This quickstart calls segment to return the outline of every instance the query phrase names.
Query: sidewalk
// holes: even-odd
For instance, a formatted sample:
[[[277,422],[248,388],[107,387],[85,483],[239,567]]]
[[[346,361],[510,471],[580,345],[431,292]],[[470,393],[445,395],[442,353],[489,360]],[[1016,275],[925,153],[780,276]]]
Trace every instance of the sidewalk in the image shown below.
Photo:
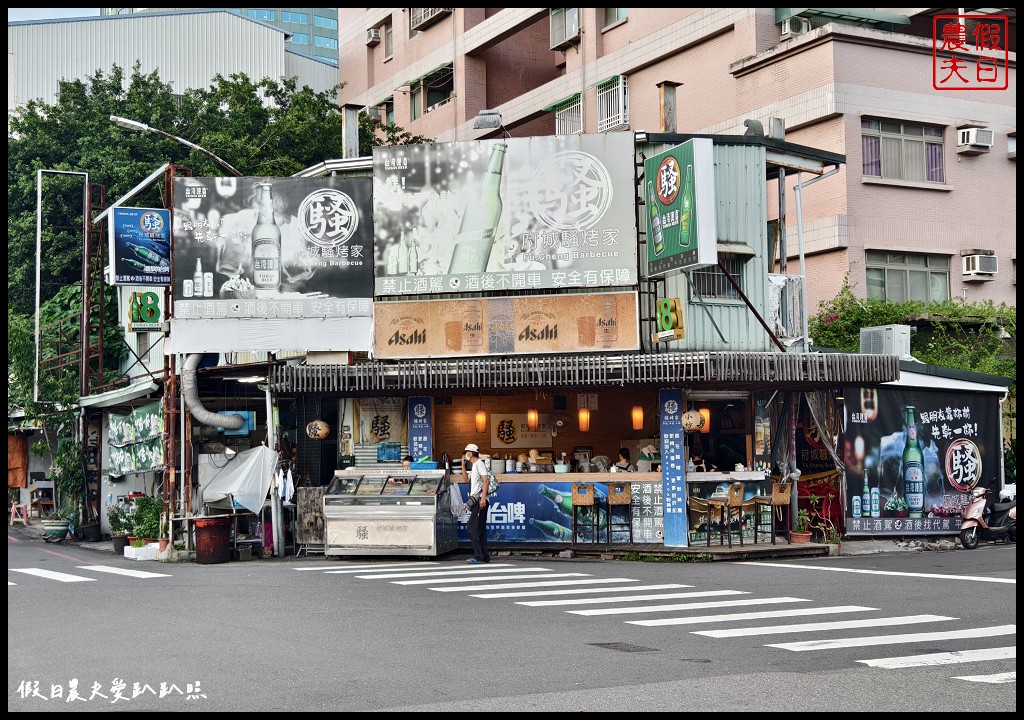
[[[701,544],[680,548],[649,544],[626,545],[550,543],[493,543],[489,545],[492,555],[499,557],[506,556],[612,559],[629,560],[659,557],[707,562],[825,556],[834,555],[850,556],[932,551],[949,551],[960,549],[953,536],[901,539],[854,538],[845,540],[839,545],[816,543],[802,543],[791,545],[781,537],[774,546],[769,542],[741,545],[734,541],[733,547],[714,545],[708,547]],[[19,523],[8,525],[8,533],[22,541],[44,543],[41,524],[37,521],[27,527]],[[59,543],[48,543],[54,547],[72,547],[113,555],[113,544],[110,538],[94,542],[76,541],[69,539]],[[461,543],[458,552],[469,551],[469,543]],[[283,559],[296,559],[291,554]]]

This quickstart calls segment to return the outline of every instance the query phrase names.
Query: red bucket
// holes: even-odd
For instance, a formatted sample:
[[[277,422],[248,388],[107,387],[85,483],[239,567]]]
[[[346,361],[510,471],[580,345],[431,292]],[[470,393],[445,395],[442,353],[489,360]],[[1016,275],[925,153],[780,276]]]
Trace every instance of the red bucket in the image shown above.
[[[202,564],[211,564],[228,562],[230,558],[230,538],[231,522],[230,518],[200,518],[195,520],[196,552],[196,562]]]

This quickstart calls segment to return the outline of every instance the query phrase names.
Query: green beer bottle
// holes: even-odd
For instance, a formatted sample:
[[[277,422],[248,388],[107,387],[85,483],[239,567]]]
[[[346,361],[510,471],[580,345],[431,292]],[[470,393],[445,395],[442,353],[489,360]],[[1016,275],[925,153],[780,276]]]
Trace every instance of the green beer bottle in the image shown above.
[[[690,228],[692,224],[693,202],[693,164],[687,166],[682,202],[682,207],[680,217],[680,244],[685,247],[689,247],[689,240]]]
[[[558,541],[569,542],[572,540],[572,533],[571,529],[554,522],[529,518],[528,523],[540,531],[544,536]]]
[[[904,490],[904,498],[909,509],[909,518],[923,518],[925,499],[924,457],[919,438],[915,418],[915,407],[906,405],[906,420],[905,445],[902,457],[902,474]]]
[[[648,180],[650,229],[653,237],[653,248],[655,256],[659,256],[664,253],[665,249],[664,235],[661,220],[658,200],[652,182]]]
[[[572,508],[571,495],[567,495],[548,486],[542,484],[538,486],[538,492],[548,499],[554,504],[558,511],[567,517],[571,518],[572,514]]]

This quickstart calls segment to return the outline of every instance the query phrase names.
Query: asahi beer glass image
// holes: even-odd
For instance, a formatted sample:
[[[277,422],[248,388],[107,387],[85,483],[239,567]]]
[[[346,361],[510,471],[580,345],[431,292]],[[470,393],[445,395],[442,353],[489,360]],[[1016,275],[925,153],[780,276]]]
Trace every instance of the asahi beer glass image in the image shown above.
[[[176,272],[174,286],[176,320],[223,318],[291,318],[371,316],[372,310],[372,261],[371,184],[369,178],[202,178],[175,177],[174,254]]]
[[[864,393],[856,388],[846,388],[843,396],[855,400],[847,405],[844,437],[847,505],[846,514],[847,534],[954,534],[958,531],[961,512],[975,487],[999,488],[998,454],[1000,450],[998,402],[995,397],[969,393],[879,389]]]
[[[373,148],[374,290],[379,296],[395,296],[488,291],[505,289],[606,288],[636,284],[637,252],[633,175],[633,142],[631,133],[605,133],[598,135],[518,138]]]

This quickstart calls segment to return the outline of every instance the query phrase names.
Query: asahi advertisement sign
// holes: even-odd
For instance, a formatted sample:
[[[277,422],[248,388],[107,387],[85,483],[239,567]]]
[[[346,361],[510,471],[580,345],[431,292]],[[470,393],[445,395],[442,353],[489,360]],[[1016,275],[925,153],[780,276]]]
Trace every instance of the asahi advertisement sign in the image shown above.
[[[644,198],[647,215],[647,242],[648,276],[661,276],[674,271],[717,264],[717,233],[715,211],[713,141],[704,137],[690,140],[665,152],[646,159],[644,164],[645,172]]]
[[[377,302],[375,310],[375,356],[382,359],[428,357],[616,351],[637,350],[639,346],[636,292],[457,300],[439,300],[416,302]]]
[[[249,350],[365,350],[372,311],[372,223],[370,217],[372,184],[368,178],[273,178],[269,177],[219,178],[175,177],[174,254],[174,351]],[[233,321],[245,321],[243,331],[224,325]],[[358,318],[358,323],[330,322]],[[198,320],[216,323],[212,325],[191,322]]]
[[[846,528],[847,535],[957,534],[962,512],[976,486],[998,491],[1000,484],[1000,462],[1001,444],[998,402],[994,394],[943,391],[846,388],[844,393],[846,412],[844,433],[847,499]]]
[[[632,133],[603,133],[598,135],[554,136],[384,147],[373,148],[375,294],[385,296],[559,288],[608,288],[637,284],[637,249],[634,207],[634,150]]]

